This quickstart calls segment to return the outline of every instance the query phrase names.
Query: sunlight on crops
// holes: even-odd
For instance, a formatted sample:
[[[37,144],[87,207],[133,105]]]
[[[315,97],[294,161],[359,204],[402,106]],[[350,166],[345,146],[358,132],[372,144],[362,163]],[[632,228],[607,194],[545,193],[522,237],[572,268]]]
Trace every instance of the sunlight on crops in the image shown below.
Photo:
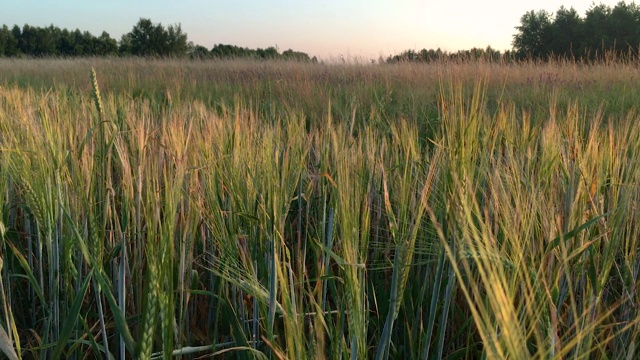
[[[474,358],[503,359],[550,358],[633,358],[640,331],[637,317],[640,178],[639,71],[634,64],[582,65],[564,62],[508,64],[484,62],[380,65],[273,62],[109,59],[57,60],[0,60],[0,210],[1,269],[0,350],[10,358],[161,358],[219,355],[224,358]]]

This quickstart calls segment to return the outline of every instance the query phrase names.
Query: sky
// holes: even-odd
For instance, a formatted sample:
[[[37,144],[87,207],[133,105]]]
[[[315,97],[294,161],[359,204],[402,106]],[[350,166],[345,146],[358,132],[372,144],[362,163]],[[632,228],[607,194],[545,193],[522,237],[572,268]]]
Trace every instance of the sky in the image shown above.
[[[343,58],[376,59],[381,56],[394,55],[409,49],[415,50],[440,48],[451,52],[477,47],[484,48],[488,46],[501,51],[509,49],[521,17],[530,10],[545,10],[554,14],[563,4],[566,8],[574,7],[582,17],[594,0],[539,0],[534,2],[506,0],[441,0],[437,1],[397,0],[393,1],[365,0],[274,0],[268,1],[246,0],[102,0],[0,0],[0,24],[42,26],[54,25],[61,28],[87,30],[98,37],[105,30],[116,40],[130,31],[140,18],[148,18],[165,26],[179,24],[190,40],[209,49],[216,44],[228,44],[252,48],[264,48],[275,46],[281,51],[291,49],[304,52],[322,59]],[[594,1],[613,7],[620,0]]]

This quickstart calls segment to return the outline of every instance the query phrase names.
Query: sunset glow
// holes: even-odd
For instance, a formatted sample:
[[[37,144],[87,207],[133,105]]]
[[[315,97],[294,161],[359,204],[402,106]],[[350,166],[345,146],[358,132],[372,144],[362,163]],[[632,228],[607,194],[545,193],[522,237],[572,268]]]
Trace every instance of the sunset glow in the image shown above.
[[[490,46],[499,50],[510,49],[513,35],[522,15],[531,10],[544,10],[553,13],[562,5],[575,8],[582,17],[592,4],[591,0],[547,0],[534,3],[508,2],[493,0],[481,2],[469,1],[331,1],[254,1],[250,0],[222,1],[187,0],[179,2],[163,0],[155,1],[128,1],[90,2],[75,0],[53,2],[38,0],[26,0],[6,3],[0,16],[0,23],[10,26],[17,25],[47,26],[52,24],[62,28],[86,30],[97,36],[104,30],[117,39],[132,28],[139,18],[144,17],[166,25],[180,23],[190,40],[210,49],[213,45],[221,43],[253,48],[276,46],[282,51],[290,48],[323,58],[348,57],[373,58],[395,54],[408,49],[439,48],[448,51]],[[603,1],[605,5],[614,6],[618,1]]]

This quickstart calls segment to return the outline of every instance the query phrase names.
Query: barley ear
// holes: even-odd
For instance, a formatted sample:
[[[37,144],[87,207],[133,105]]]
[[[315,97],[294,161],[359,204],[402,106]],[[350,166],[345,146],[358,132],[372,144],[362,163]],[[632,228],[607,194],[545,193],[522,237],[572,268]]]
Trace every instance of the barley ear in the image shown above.
[[[148,269],[150,286],[146,295],[147,299],[147,308],[143,315],[143,324],[142,338],[139,347],[139,359],[147,359],[151,357],[153,345],[153,339],[156,323],[156,318],[158,310],[158,303],[157,298],[159,286],[158,280],[156,277],[156,270],[154,265],[150,264]]]
[[[102,118],[103,114],[103,107],[99,89],[98,85],[97,78],[94,68],[92,66],[91,72],[92,94],[96,107],[97,110],[99,114],[99,117]]]

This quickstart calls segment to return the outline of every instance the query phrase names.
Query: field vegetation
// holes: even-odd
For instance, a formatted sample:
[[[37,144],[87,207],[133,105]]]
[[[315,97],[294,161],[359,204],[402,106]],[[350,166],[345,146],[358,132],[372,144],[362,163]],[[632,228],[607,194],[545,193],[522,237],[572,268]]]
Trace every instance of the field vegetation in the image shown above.
[[[631,359],[637,357],[639,288],[640,130],[638,71],[636,63],[614,62],[587,65],[570,62],[505,63],[485,61],[376,64],[327,64],[268,61],[145,60],[131,59],[0,59],[0,350],[9,358],[194,358],[204,357],[294,359],[318,358],[577,359]]]

